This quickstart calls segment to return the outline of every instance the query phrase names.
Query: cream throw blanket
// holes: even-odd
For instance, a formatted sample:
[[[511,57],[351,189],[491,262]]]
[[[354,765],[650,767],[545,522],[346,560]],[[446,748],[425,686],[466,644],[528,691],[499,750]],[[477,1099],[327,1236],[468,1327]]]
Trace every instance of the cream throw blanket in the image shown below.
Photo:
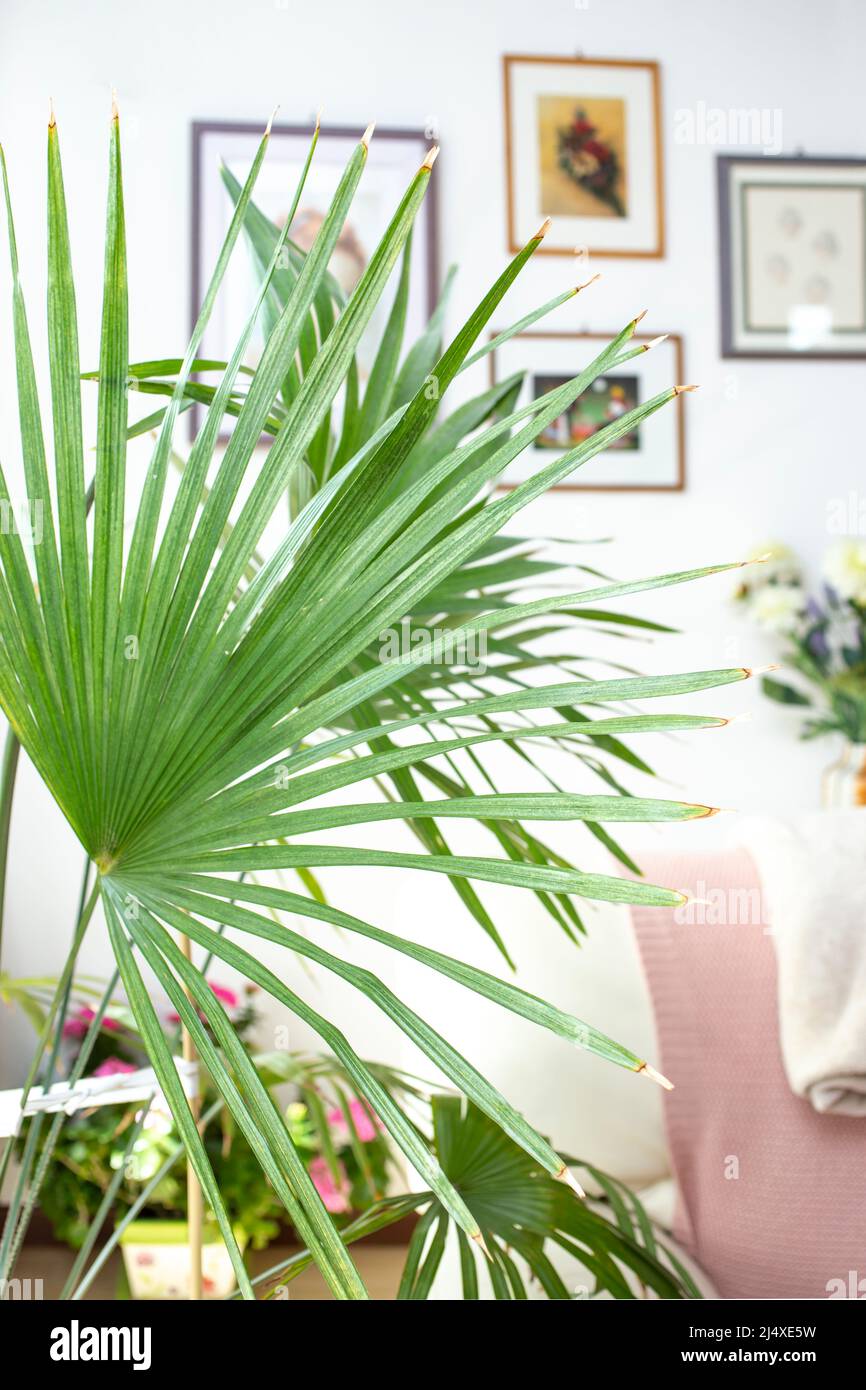
[[[764,920],[771,922],[778,963],[780,1039],[785,1070],[794,1093],[809,1100],[816,1112],[866,1118],[866,808],[817,812],[786,820],[751,819],[743,826],[743,841],[754,858],[766,898]]]

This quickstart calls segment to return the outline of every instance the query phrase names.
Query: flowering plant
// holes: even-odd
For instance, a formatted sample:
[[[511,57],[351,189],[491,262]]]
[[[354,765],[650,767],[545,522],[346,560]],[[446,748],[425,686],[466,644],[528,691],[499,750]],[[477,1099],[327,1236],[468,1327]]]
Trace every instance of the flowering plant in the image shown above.
[[[598,139],[598,129],[588,118],[584,108],[577,108],[571,124],[557,130],[558,166],[568,178],[612,209],[618,217],[626,216],[626,210],[616,190],[621,174],[621,167],[615,149]]]
[[[657,1231],[636,1195],[618,1180],[577,1159],[569,1160],[600,1196],[591,1206],[575,1196],[576,1180],[558,1182],[480,1109],[380,1063],[368,1063],[382,1087],[398,1099],[411,1125],[429,1141],[437,1162],[484,1224],[485,1247],[494,1299],[528,1298],[525,1280],[554,1300],[575,1297],[545,1252],[546,1244],[586,1255],[588,1288],[622,1299],[651,1290],[661,1298],[700,1298],[700,1292]],[[357,1097],[350,1078],[335,1056],[282,1051],[249,1054],[263,1084],[272,1094],[279,1085],[291,1085],[295,1098],[283,1109],[287,1130],[346,1246],[404,1221],[411,1229],[397,1299],[417,1300],[429,1298],[451,1227],[450,1213],[431,1189],[406,1190],[399,1177],[391,1184],[392,1147],[369,1101]],[[91,1246],[105,1218],[104,1196],[113,1191],[114,1224],[127,1220],[133,1203],[146,1199],[135,1215],[186,1218],[186,1172],[182,1146],[170,1115],[153,1108],[143,1118],[140,1103],[96,1108],[69,1116],[54,1141],[39,1201],[59,1237],[74,1248]],[[251,1149],[205,1073],[204,1145],[234,1227],[245,1243],[260,1250],[277,1236],[284,1211]],[[114,1074],[147,1064],[128,1007],[112,1001],[101,1023],[99,1043],[90,1054],[89,1072],[101,1048],[100,1075]],[[265,1298],[284,1297],[287,1285],[313,1261],[308,1249],[301,1245],[253,1280]],[[94,1014],[86,1002],[90,986],[76,979],[72,987],[73,1006],[64,1035],[67,1052],[78,1053]],[[234,1028],[245,1036],[257,1020],[249,986],[241,996],[211,981],[211,987],[230,1010]],[[475,1301],[480,1295],[476,1268],[466,1237],[458,1230],[462,1298]],[[78,1296],[120,1232],[116,1229],[86,1275],[75,1264],[62,1297]],[[174,1015],[162,1014],[167,1043],[176,1048],[178,1029]],[[30,1122],[25,1122],[18,1149],[27,1141]]]
[[[847,539],[837,542],[824,559],[824,584],[819,597],[810,596],[804,585],[802,569],[795,555],[785,547],[773,546],[765,556],[765,565],[751,572],[756,576],[740,584],[735,596],[758,625],[786,639],[786,664],[816,689],[817,697],[794,684],[771,677],[763,677],[763,693],[779,702],[816,709],[816,714],[805,721],[802,737],[810,738],[833,732],[842,733],[851,743],[866,743],[866,540]]]
[[[330,1059],[287,1053],[255,1054],[248,1036],[258,1020],[253,1001],[255,986],[247,985],[242,993],[211,981],[211,989],[229,1011],[235,1029],[272,1094],[278,1085],[289,1084],[295,1097],[284,1110],[288,1128],[327,1209],[338,1217],[370,1205],[382,1196],[388,1183],[389,1145],[372,1110],[352,1093]],[[159,1109],[148,1113],[130,1152],[126,1144],[142,1104],[114,1105],[77,1113],[62,1126],[39,1202],[59,1238],[75,1248],[81,1245],[115,1173],[124,1170],[116,1196],[115,1218],[121,1218],[159,1171],[180,1140],[172,1119]],[[283,1209],[245,1138],[223,1109],[205,1126],[204,1143],[234,1224],[255,1248],[263,1248],[278,1235]],[[115,1002],[106,1010],[86,1073],[101,1076],[128,1073],[150,1064],[128,1007]],[[180,1155],[149,1195],[141,1216],[186,1219],[186,1160]],[[67,1063],[72,1064],[95,1013],[87,1002],[76,1002],[63,1029]],[[179,1052],[179,1019],[168,1011],[162,1019],[167,1041]],[[207,1111],[218,1094],[205,1075],[203,1107]],[[25,1144],[29,1126],[25,1123],[20,1143]]]

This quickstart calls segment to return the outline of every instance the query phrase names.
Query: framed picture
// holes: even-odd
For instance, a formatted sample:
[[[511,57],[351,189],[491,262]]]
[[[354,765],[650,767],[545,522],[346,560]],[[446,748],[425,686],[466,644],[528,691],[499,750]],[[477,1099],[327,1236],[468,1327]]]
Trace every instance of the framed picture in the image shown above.
[[[682,337],[671,333],[664,342],[599,378],[538,436],[533,446],[524,451],[504,475],[503,486],[512,486],[535,473],[557,455],[567,451],[645,400],[684,380]],[[684,441],[684,394],[577,470],[556,490],[609,491],[682,491],[685,480]],[[616,334],[525,332],[514,337],[490,353],[492,383],[498,382],[523,369],[525,376],[518,407],[575,377]],[[651,339],[634,337],[634,345]]]
[[[722,350],[723,357],[772,358],[866,358],[866,160],[857,158],[718,157]]]
[[[663,178],[660,136],[660,89],[658,65],[653,62],[504,55],[505,135],[509,248],[515,253],[549,216],[554,222],[537,254],[572,254],[576,249],[595,256],[660,258],[664,251]]]
[[[195,322],[206,287],[230,221],[234,206],[219,171],[223,162],[241,183],[245,181],[263,132],[260,124],[210,121],[193,123],[192,169],[191,322]],[[432,143],[423,130],[375,128],[368,160],[329,268],[347,294],[355,287],[388,223]],[[322,127],[292,231],[293,240],[305,250],[311,245],[350,156],[364,130],[360,127]],[[232,257],[199,354],[204,358],[228,360],[256,297],[260,277],[243,236]],[[254,203],[278,225],[284,221],[309,150],[313,126],[275,125],[253,195]],[[411,286],[405,333],[407,346],[423,332],[438,295],[437,230],[437,178],[432,179],[415,223],[412,242]],[[369,368],[396,290],[396,272],[376,308],[357,350],[361,374]],[[255,366],[263,346],[260,336],[251,341],[246,365]]]

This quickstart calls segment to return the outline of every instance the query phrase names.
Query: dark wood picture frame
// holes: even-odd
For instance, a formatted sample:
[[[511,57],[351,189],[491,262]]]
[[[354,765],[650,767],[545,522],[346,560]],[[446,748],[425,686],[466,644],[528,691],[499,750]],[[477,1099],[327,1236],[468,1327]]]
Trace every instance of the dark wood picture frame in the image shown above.
[[[203,204],[203,143],[206,136],[223,133],[261,139],[262,125],[256,122],[221,120],[195,120],[191,126],[190,298],[190,329],[195,326],[205,289],[205,278],[209,268],[202,265],[201,232]],[[426,317],[431,316],[439,295],[439,177],[432,177],[418,216],[427,219],[427,252],[425,269]],[[439,141],[422,128],[376,126],[373,141],[411,141],[424,147],[418,164],[428,149]],[[319,134],[319,149],[331,138],[360,140],[365,126],[321,126]],[[284,135],[311,138],[314,131],[314,122],[306,124],[274,124],[271,129],[272,137]],[[201,407],[197,405],[189,410],[191,435],[195,435],[200,419]]]
[[[521,53],[503,55],[502,62],[504,102],[504,135],[507,218],[507,239],[509,251],[513,254],[521,249],[523,243],[518,240],[515,224],[515,201],[513,169],[512,111],[511,106],[510,73],[512,67],[519,64],[572,65],[576,67],[613,67],[648,70],[651,79],[654,131],[656,222],[656,246],[650,250],[609,250],[587,247],[586,254],[603,258],[659,259],[665,256],[664,171],[661,131],[661,95],[660,64],[654,60],[612,59],[600,57],[543,55]],[[573,247],[556,247],[545,242],[537,250],[536,255],[560,256],[573,254]]]
[[[803,155],[781,156],[725,154],[717,156],[717,197],[719,232],[719,270],[721,357],[728,359],[793,361],[797,360],[814,361],[863,360],[866,356],[866,348],[854,351],[821,351],[744,348],[736,345],[734,338],[734,293],[733,247],[730,231],[734,210],[731,197],[731,171],[734,166],[751,165],[763,167],[789,166],[801,173],[816,165],[825,168],[859,166],[864,169],[864,184],[866,184],[866,159],[861,156],[843,157],[807,156]]]
[[[634,484],[585,484],[569,482],[556,485],[551,491],[578,492],[684,492],[686,479],[685,456],[685,427],[684,394],[680,394],[673,403],[677,416],[676,434],[677,448],[677,474],[675,483],[638,485]],[[561,340],[609,342],[616,336],[616,332],[574,331],[544,332],[530,330],[516,335],[511,341],[530,340]],[[671,344],[675,355],[676,384],[685,381],[683,338],[681,334],[669,333],[664,335]],[[496,350],[489,354],[489,374],[491,386],[496,384]],[[658,335],[647,336],[637,335],[631,341],[635,344],[650,342]],[[496,487],[504,491],[511,491],[520,484],[499,482]]]

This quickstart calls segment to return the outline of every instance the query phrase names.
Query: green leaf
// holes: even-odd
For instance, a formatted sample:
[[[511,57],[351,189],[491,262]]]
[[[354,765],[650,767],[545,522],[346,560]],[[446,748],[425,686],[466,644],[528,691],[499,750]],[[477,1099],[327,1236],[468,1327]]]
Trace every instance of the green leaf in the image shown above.
[[[595,1028],[512,984],[444,954],[386,932],[336,908],[314,903],[284,890],[251,883],[237,884],[217,878],[188,875],[179,877],[171,883],[190,891],[256,903],[280,911],[290,912],[352,932],[404,954],[485,997],[601,1057],[637,1072],[645,1065],[644,1060],[612,1040]],[[285,942],[285,934],[278,931],[273,939]]]
[[[371,369],[360,413],[357,443],[365,443],[381,424],[393,407],[390,402],[405,325],[408,304],[412,241],[410,234],[403,252],[401,271],[397,290],[381,342]]]
[[[122,578],[127,416],[128,321],[125,231],[121,168],[119,122],[115,112],[111,125],[110,164],[100,354],[94,516],[93,566],[91,592],[95,720],[102,733],[98,745],[103,768],[110,749],[108,711],[112,698]],[[104,838],[107,828],[100,826],[96,834]]]
[[[216,997],[201,975],[189,963],[180,948],[144,908],[127,913],[128,928],[177,1009],[201,1056],[294,1224],[314,1253],[334,1294],[338,1299],[367,1299],[366,1291],[352,1259],[347,1255],[335,1227],[304,1164],[295,1149],[282,1118]],[[206,1017],[236,1077],[236,1084],[200,1021],[197,1010]],[[173,978],[167,962],[183,981],[195,1006]]]
[[[761,687],[764,694],[769,698],[780,703],[808,707],[812,703],[808,697],[788,684],[771,677],[763,676],[761,680]]]
[[[147,990],[135,962],[123,927],[121,915],[111,892],[106,892],[103,896],[109,933],[124,985],[156,1075],[203,1191],[214,1213],[240,1288],[245,1298],[254,1297],[239,1248],[192,1113]]]
[[[682,696],[747,679],[744,667],[648,676],[619,662],[593,663],[597,632],[662,637],[662,624],[628,613],[626,598],[724,572],[726,564],[613,581],[569,544],[563,553],[509,534],[519,510],[674,399],[673,385],[502,495],[493,489],[511,463],[597,379],[640,354],[631,319],[578,375],[518,409],[521,373],[451,407],[445,395],[466,366],[572,297],[561,293],[484,344],[478,342],[541,241],[537,235],[511,260],[448,342],[442,331],[450,276],[432,322],[400,362],[410,274],[409,238],[432,172],[429,156],[408,185],[350,297],[341,294],[329,267],[365,169],[368,136],[353,150],[310,251],[293,246],[288,233],[316,147],[315,133],[285,224],[277,229],[251,201],[268,142],[264,137],[244,185],[223,170],[233,212],[187,352],[130,364],[119,122],[112,121],[99,364],[93,533],[88,539],[76,299],[57,131],[52,119],[48,155],[48,381],[39,381],[30,343],[5,166],[21,452],[29,497],[44,502],[44,538],[31,548],[13,528],[0,527],[0,703],[13,731],[4,767],[0,841],[5,848],[12,774],[20,744],[99,872],[53,998],[43,984],[17,991],[43,1029],[26,1087],[34,1085],[47,1046],[51,1078],[80,944],[97,896],[138,1028],[202,1188],[220,1224],[244,1297],[254,1292],[141,969],[147,967],[171,999],[235,1126],[339,1298],[365,1297],[346,1245],[400,1210],[424,1210],[403,1292],[415,1299],[429,1295],[451,1221],[459,1231],[466,1297],[478,1295],[472,1240],[485,1239],[496,1295],[522,1301],[531,1274],[553,1298],[564,1294],[545,1246],[553,1242],[579,1257],[599,1288],[628,1299],[638,1278],[664,1297],[679,1297],[685,1284],[631,1199],[614,1187],[621,1230],[552,1179],[567,1172],[558,1152],[470,1062],[374,974],[266,915],[286,911],[360,935],[620,1066],[647,1070],[628,1047],[496,976],[327,906],[318,866],[366,867],[412,869],[446,876],[470,917],[507,956],[508,944],[477,884],[525,888],[573,941],[584,931],[577,897],[673,906],[682,896],[636,877],[584,873],[533,832],[536,819],[574,820],[633,872],[637,866],[604,827],[621,822],[694,819],[708,808],[632,793],[622,779],[649,766],[631,747],[631,734],[717,727],[726,719],[621,707],[621,703]],[[257,1069],[203,977],[169,934],[180,932],[263,986],[331,1048],[329,1103],[355,1093],[373,1108],[426,1187],[337,1233]],[[331,1019],[313,1010],[226,933],[282,946],[336,975],[371,1002],[471,1101],[443,1097],[429,1141],[412,1108],[418,1093],[359,1056]],[[240,230],[251,246],[260,286],[226,363],[198,356]],[[5,1278],[48,1170],[60,1121],[30,1127],[2,1254]],[[396,273],[396,292],[363,393],[357,348]],[[495,843],[492,855],[453,853],[442,824],[471,818]],[[128,496],[127,439],[157,428],[139,497]],[[382,632],[403,625],[435,629],[429,642],[383,659]],[[205,408],[186,459],[172,441],[178,416],[193,401]],[[293,868],[310,897],[249,880],[253,872]],[[488,669],[465,669],[453,646],[484,639]],[[132,389],[166,407],[130,426],[127,393]],[[38,393],[48,385],[54,449],[51,478]],[[418,843],[407,854],[385,823],[404,821]],[[337,845],[297,843],[301,832],[339,830]],[[556,749],[570,771],[554,781],[541,750]],[[92,1287],[101,1253],[77,1282],[76,1298]],[[348,831],[370,824],[376,842],[358,847]],[[265,344],[255,367],[247,359],[258,324]],[[506,1177],[507,1211],[486,1179]],[[218,442],[227,415],[235,425],[223,450]],[[131,543],[124,545],[123,511],[131,513]],[[180,470],[177,489],[167,487],[169,463]],[[13,501],[0,472],[0,507]]]
[[[262,966],[247,952],[191,919],[184,923],[189,935],[259,985],[321,1036],[345,1067],[349,1076],[383,1121],[411,1163],[439,1196],[449,1211],[474,1239],[479,1235],[477,1225],[420,1139],[415,1129],[370,1069],[351,1048],[343,1034],[286,987],[273,973]],[[169,904],[162,904],[161,911],[176,924],[181,920]],[[328,1132],[324,1115],[320,1114],[319,1119],[323,1137]],[[336,1177],[336,1156],[332,1148],[329,1161]],[[330,1142],[328,1138],[324,1145],[327,1158]],[[324,963],[322,954],[312,957]]]

